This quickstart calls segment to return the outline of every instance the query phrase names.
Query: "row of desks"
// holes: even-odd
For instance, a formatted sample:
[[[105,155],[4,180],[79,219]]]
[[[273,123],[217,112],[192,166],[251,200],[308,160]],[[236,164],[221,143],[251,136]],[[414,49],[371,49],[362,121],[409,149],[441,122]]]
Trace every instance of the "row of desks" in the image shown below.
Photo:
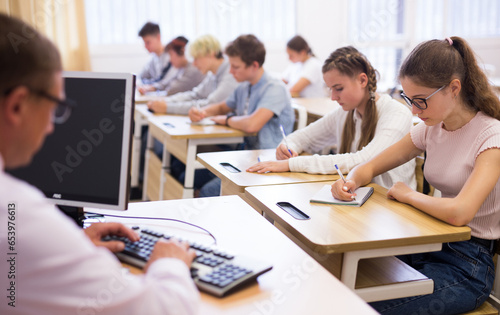
[[[269,173],[265,174],[249,173],[244,170],[256,163],[258,156],[271,156],[275,150],[254,150],[249,151],[215,152],[198,154],[198,160],[222,180],[221,195],[238,195],[272,222],[280,230],[350,288],[367,301],[372,301],[431,293],[434,289],[432,281],[398,260],[393,256],[400,255],[441,250],[441,243],[466,240],[470,238],[470,229],[466,227],[455,227],[434,218],[410,206],[387,198],[386,189],[374,184],[375,192],[361,208],[345,206],[328,205],[308,202],[312,196],[325,185],[330,185],[334,180],[338,179],[338,175],[319,175],[300,173]],[[311,217],[305,220],[296,219],[278,205],[285,202]],[[230,171],[222,165],[230,164],[241,172]]]
[[[375,311],[331,274],[284,235],[276,229],[238,196],[222,196],[224,197],[172,200],[152,202],[129,203],[129,209],[122,215],[135,218],[123,219],[107,217],[108,222],[114,220],[131,226],[136,225],[146,225],[157,230],[203,244],[209,245],[213,242],[212,238],[199,230],[174,222],[160,219],[165,218],[186,221],[209,230],[217,240],[217,246],[237,255],[241,254],[270,262],[273,266],[272,270],[258,277],[258,281],[223,298],[218,298],[202,293],[199,314],[210,315],[264,315],[313,314],[317,315],[330,314],[343,314],[376,315]],[[116,211],[91,209],[104,215],[116,215]],[[134,274],[143,272],[126,265]]]
[[[331,273],[366,301],[373,301],[406,296],[431,293],[433,288],[433,282],[393,257],[397,255],[440,250],[443,242],[466,240],[470,238],[470,229],[466,227],[453,227],[406,205],[386,199],[384,188],[374,185],[376,193],[360,208],[314,204],[309,202],[310,197],[323,186],[337,179],[337,175],[316,175],[300,173],[281,173],[258,174],[245,172],[247,168],[257,162],[257,157],[273,155],[274,150],[199,153],[196,161],[196,153],[201,145],[241,142],[245,134],[224,126],[192,126],[187,117],[175,116],[154,116],[143,106],[136,106],[136,121],[147,121],[150,129],[148,147],[152,149],[152,142],[155,138],[164,144],[163,160],[159,160],[151,151],[147,151],[144,191],[144,199],[157,200],[193,197],[194,170],[205,166],[222,180],[221,195],[238,195],[252,207],[274,223],[275,227],[311,256]],[[169,157],[171,153],[186,164],[186,181],[178,184],[169,174]],[[310,220],[296,220],[276,204],[286,201],[309,215]]]

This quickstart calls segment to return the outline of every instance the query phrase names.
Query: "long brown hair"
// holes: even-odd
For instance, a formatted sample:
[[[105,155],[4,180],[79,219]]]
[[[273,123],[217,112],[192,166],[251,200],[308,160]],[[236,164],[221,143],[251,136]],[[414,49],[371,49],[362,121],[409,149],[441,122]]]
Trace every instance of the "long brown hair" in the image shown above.
[[[372,66],[365,56],[352,46],[347,46],[335,50],[325,61],[322,70],[323,74],[333,69],[337,69],[342,74],[352,78],[361,73],[365,73],[368,78],[367,91],[370,95],[362,120],[362,132],[357,150],[361,150],[365,146],[373,139],[378,120],[378,115],[375,103],[375,93],[377,89],[377,72]],[[351,152],[351,147],[355,137],[354,110],[350,110],[348,114],[344,126],[340,146],[339,153],[347,153]]]
[[[463,39],[459,37],[451,37],[450,40],[429,40],[418,45],[408,56],[402,64],[399,75],[400,79],[407,77],[419,85],[431,88],[438,88],[449,83],[454,79],[459,79],[461,83],[462,87],[459,95],[466,106],[475,111],[482,111],[487,115],[500,120],[500,101],[494,92],[485,74],[478,65],[473,51],[468,43]]]

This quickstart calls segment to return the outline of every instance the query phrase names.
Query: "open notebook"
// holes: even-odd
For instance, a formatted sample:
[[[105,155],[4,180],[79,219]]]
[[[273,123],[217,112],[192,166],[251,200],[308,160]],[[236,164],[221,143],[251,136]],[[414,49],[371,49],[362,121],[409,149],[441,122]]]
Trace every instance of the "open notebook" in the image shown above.
[[[355,200],[349,201],[345,201],[339,200],[333,197],[331,191],[331,185],[324,185],[321,190],[316,193],[310,200],[310,202],[322,203],[327,204],[346,205],[350,205],[359,207],[364,204],[367,199],[371,196],[374,190],[373,187],[360,187],[354,191],[357,195]]]

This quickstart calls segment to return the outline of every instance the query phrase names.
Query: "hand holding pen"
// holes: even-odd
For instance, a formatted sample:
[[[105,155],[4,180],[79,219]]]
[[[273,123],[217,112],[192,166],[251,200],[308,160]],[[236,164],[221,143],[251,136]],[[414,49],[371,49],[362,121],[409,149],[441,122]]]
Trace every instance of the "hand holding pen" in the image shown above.
[[[290,158],[298,155],[296,153],[294,156],[294,154],[290,149],[287,142],[286,137],[286,133],[285,135],[284,129],[282,125],[280,125],[280,129],[282,134],[283,140],[283,142],[286,148],[286,152],[285,150],[280,150],[283,144],[280,145],[277,149],[277,159],[280,160]]]
[[[344,177],[342,173],[339,169],[336,163],[335,166],[335,167],[338,173],[344,184],[346,183],[345,177]],[[351,195],[351,199],[355,200],[355,197],[351,189],[348,189],[347,192],[349,192]],[[342,188],[343,190],[347,190],[345,189],[348,187],[344,186]],[[332,193],[334,193],[333,189],[334,189],[332,184]],[[334,197],[338,197],[336,196],[334,195]]]
[[[191,108],[189,111],[188,115],[192,122],[197,122],[205,118],[205,114],[203,110],[200,108],[199,104],[196,104],[196,106]]]

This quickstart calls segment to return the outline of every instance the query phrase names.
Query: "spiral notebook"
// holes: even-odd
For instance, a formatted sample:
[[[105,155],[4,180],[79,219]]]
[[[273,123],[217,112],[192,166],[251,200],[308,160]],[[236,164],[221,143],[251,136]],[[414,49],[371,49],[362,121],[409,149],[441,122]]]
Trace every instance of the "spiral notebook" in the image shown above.
[[[331,185],[324,185],[321,190],[316,193],[310,200],[310,202],[322,203],[324,204],[347,205],[355,206],[359,207],[364,204],[369,197],[373,194],[374,188],[372,187],[360,187],[355,190],[356,196],[355,200],[347,201],[339,200],[333,197],[331,191]]]

